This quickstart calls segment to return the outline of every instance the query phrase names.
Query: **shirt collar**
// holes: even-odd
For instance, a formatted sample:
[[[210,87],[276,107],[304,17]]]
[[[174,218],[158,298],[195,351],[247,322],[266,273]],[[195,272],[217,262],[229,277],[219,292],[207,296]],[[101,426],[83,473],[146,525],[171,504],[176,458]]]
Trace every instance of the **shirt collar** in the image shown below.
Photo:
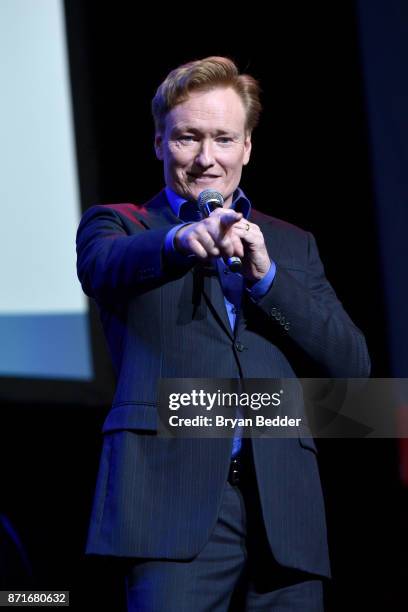
[[[241,212],[245,218],[249,217],[251,210],[251,204],[249,200],[246,196],[241,188],[237,188],[233,195],[233,201],[231,207],[238,212]],[[188,201],[187,199],[173,191],[170,187],[166,186],[165,189],[166,195],[171,207],[174,214],[178,217],[180,216],[180,209],[183,204]]]

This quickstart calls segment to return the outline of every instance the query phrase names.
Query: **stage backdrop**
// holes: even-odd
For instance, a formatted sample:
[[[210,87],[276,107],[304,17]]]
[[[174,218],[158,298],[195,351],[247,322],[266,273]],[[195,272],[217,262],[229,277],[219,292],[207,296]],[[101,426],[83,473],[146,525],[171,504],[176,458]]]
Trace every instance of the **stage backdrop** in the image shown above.
[[[92,380],[93,370],[88,327],[88,306],[76,277],[75,266],[75,233],[80,217],[80,209],[65,31],[63,4],[60,0],[3,0],[0,4],[0,134],[0,193],[2,212],[0,231],[1,290],[0,295],[0,376]]]

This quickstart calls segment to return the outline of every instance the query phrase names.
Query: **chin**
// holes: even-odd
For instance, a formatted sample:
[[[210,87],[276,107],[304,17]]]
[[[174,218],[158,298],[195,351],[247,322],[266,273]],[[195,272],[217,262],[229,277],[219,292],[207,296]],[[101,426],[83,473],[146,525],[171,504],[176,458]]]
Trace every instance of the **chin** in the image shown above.
[[[223,190],[215,183],[216,184],[209,182],[203,182],[201,183],[202,184],[198,183],[191,189],[191,191],[194,195],[195,198],[198,198],[199,194],[205,190],[211,190],[219,192],[224,198],[224,190]]]
[[[210,187],[198,185],[193,185],[195,186],[191,186],[187,191],[186,189],[186,196],[187,198],[187,193],[189,198],[194,198],[192,199],[197,200],[201,192],[205,190],[205,189],[209,189]]]

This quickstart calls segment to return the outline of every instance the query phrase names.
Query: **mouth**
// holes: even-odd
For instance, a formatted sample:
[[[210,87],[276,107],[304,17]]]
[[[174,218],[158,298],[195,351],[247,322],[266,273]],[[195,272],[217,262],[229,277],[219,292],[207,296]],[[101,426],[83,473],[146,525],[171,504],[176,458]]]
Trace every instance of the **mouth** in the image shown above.
[[[188,174],[189,179],[195,182],[210,182],[220,178],[220,177],[216,175],[204,174],[197,175],[189,173]]]

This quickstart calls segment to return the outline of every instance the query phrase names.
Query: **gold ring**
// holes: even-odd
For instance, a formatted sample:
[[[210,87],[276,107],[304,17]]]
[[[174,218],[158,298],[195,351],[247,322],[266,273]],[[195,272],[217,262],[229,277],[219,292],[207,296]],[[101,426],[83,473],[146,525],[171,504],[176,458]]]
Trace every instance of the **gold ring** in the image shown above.
[[[249,231],[250,227],[249,223],[247,223],[246,226],[246,231]]]

